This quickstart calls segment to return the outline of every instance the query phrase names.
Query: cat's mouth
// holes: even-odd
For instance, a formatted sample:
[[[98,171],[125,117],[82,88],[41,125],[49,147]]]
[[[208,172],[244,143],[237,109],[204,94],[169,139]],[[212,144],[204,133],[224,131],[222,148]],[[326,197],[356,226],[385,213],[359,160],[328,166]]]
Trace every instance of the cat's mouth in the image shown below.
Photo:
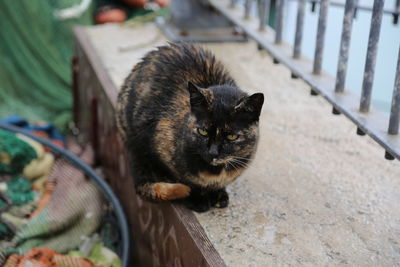
[[[209,164],[215,167],[219,166],[223,166],[227,167],[229,165],[233,167],[234,168],[244,168],[248,166],[248,163],[247,163],[248,159],[245,158],[241,159],[236,159],[235,157],[230,156],[220,159],[216,158],[212,159],[210,163]],[[246,159],[247,161],[245,161]]]
[[[215,166],[217,166],[226,165],[229,159],[227,158],[223,159],[219,159],[215,158],[210,162],[210,165]]]

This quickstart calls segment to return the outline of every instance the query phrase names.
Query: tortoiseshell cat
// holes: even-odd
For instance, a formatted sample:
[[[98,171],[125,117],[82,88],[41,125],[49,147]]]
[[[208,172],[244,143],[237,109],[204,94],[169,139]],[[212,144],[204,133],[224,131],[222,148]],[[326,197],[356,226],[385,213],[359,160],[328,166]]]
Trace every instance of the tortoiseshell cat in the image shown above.
[[[234,180],[244,171],[256,149],[258,137],[258,122],[264,99],[262,92],[249,96],[239,89],[222,64],[208,51],[190,43],[172,43],[149,53],[134,68],[123,85],[118,98],[118,126],[130,153],[133,174],[137,193],[143,198],[154,201],[163,201],[181,199],[190,208],[197,211],[205,211],[212,207],[227,207],[229,199],[225,186]]]

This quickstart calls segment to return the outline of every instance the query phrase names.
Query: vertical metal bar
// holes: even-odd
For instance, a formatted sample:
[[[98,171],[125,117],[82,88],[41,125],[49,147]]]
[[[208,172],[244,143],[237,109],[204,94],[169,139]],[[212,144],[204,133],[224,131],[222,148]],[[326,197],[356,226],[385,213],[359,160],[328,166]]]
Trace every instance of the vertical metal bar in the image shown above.
[[[275,31],[276,31],[275,39],[275,43],[279,45],[282,41],[283,22],[284,4],[285,4],[284,1],[286,0],[276,0],[276,10],[275,15],[276,13],[276,18],[275,23],[276,27]]]
[[[315,8],[317,1],[318,0],[311,0],[311,12],[314,13],[315,12]]]
[[[399,48],[399,53],[398,58],[396,75],[393,93],[392,100],[390,117],[389,124],[388,133],[392,135],[397,135],[399,132],[400,110],[400,46]]]
[[[233,8],[237,5],[236,4],[237,0],[230,0],[230,6],[228,7]]]
[[[260,31],[264,31],[268,22],[269,18],[269,12],[270,4],[270,0],[258,0],[259,4],[258,6],[259,14],[259,20],[260,24],[259,25],[259,29]]]
[[[329,0],[321,0],[320,4],[320,8],[319,15],[317,32],[316,45],[314,60],[313,71],[314,74],[319,74],[321,73],[323,54],[324,43],[326,27],[327,16],[328,14]]]
[[[352,28],[353,17],[355,8],[356,0],[346,0],[343,22],[341,39],[338,64],[335,88],[335,92],[339,93],[344,91],[346,77],[347,71],[347,67],[349,51]]]
[[[301,46],[303,33],[304,21],[305,8],[306,0],[299,0],[298,5],[297,15],[296,24],[295,40],[293,54],[293,58],[297,59],[300,58],[301,54]]]
[[[250,15],[250,13],[252,5],[253,0],[246,0],[245,3],[245,8],[244,19],[249,19]]]
[[[394,12],[393,14],[393,23],[396,24],[398,23],[398,20],[400,8],[400,0],[396,0],[395,6],[394,9],[395,14]]]
[[[364,73],[364,77],[362,87],[362,91],[360,103],[360,112],[368,112],[370,107],[372,88],[374,76],[378,46],[382,17],[383,12],[384,0],[375,0],[374,2],[371,23],[369,38],[367,54]]]
[[[356,0],[355,3],[354,15],[353,16],[355,19],[357,17],[357,13],[358,9],[359,0]]]

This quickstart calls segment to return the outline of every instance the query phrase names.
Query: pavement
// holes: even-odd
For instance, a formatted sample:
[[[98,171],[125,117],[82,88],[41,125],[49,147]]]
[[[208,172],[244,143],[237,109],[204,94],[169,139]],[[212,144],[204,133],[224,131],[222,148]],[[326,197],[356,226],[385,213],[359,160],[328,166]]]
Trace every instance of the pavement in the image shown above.
[[[384,150],[368,136],[361,137],[356,134],[356,126],[345,117],[332,115],[332,107],[321,97],[310,96],[310,89],[303,81],[290,78],[290,73],[284,66],[272,64],[272,59],[267,53],[257,50],[255,42],[243,43],[205,44],[221,59],[241,87],[248,92],[263,92],[266,98],[261,117],[261,136],[256,157],[248,170],[227,188],[230,195],[230,204],[228,208],[214,210],[196,215],[211,241],[228,266],[400,266],[400,165],[398,160],[388,161],[383,158]],[[147,51],[167,41],[153,24],[148,24],[138,27],[130,28],[110,24],[87,28],[92,42],[118,88],[131,69]]]

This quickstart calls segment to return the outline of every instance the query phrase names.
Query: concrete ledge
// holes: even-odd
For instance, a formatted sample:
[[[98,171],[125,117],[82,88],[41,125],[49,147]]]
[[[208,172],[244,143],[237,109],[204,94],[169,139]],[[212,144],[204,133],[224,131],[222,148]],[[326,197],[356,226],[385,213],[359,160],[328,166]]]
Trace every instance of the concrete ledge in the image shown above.
[[[97,164],[101,164],[106,177],[111,177],[108,182],[116,193],[126,213],[129,225],[131,238],[131,264],[137,266],[209,266],[222,267],[226,265],[210,241],[193,213],[182,206],[168,203],[156,204],[141,200],[135,193],[133,181],[128,163],[128,156],[116,127],[115,112],[117,89],[103,65],[97,52],[92,46],[92,42],[84,29],[79,27],[75,29],[76,47],[76,53],[73,63],[74,121],[79,130],[78,141],[91,144],[94,150]]]
[[[400,166],[398,161],[387,161],[383,159],[384,150],[368,137],[360,137],[355,134],[356,128],[350,121],[342,116],[331,116],[331,106],[319,97],[310,97],[308,86],[300,80],[290,80],[290,72],[282,66],[273,64],[269,56],[257,50],[254,43],[240,44],[223,43],[207,45],[226,65],[241,86],[249,92],[263,91],[266,97],[265,107],[262,114],[261,137],[258,154],[250,169],[228,188],[231,196],[231,203],[228,208],[195,215],[211,242],[228,266],[397,266],[400,261]],[[165,41],[154,25],[148,25],[133,29],[123,28],[116,25],[106,25],[85,29],[117,89],[129,71],[144,53]]]

